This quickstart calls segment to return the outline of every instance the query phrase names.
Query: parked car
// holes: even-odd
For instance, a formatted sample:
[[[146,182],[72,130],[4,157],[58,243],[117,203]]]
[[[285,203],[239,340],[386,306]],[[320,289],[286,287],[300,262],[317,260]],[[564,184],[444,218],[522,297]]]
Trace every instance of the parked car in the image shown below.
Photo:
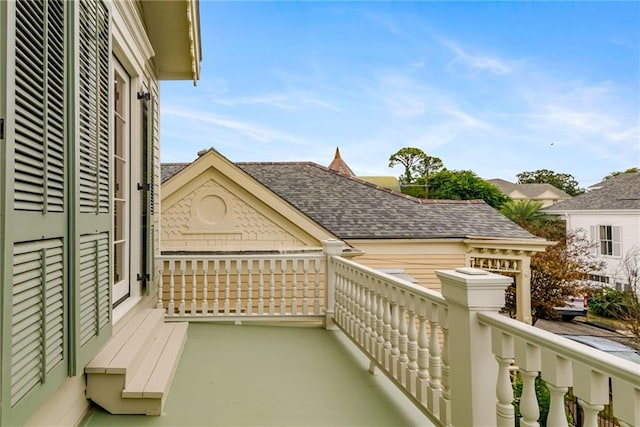
[[[582,335],[571,335],[561,334],[561,336],[597,349],[607,353],[613,355],[632,361],[632,362],[640,364],[640,354],[633,348],[618,342],[603,337]]]
[[[588,309],[586,296],[571,296],[566,299],[566,303],[564,307],[555,307],[556,312],[560,315],[563,321],[569,321],[573,320],[577,316],[586,316]]]

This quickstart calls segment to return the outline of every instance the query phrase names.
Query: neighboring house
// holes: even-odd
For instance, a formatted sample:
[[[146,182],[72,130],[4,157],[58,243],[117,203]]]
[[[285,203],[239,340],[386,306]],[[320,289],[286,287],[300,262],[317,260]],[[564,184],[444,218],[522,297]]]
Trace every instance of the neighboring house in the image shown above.
[[[337,239],[343,242],[347,255],[356,256],[359,263],[375,268],[408,275],[427,288],[439,290],[440,284],[434,270],[462,265],[475,266],[515,276],[519,291],[523,289],[521,316],[528,319],[529,260],[533,252],[544,250],[547,242],[530,234],[481,201],[421,200],[386,189],[309,162],[287,163],[233,163],[211,148],[191,164],[162,164],[161,247],[162,253],[273,250],[285,251],[320,248],[324,239]]]
[[[600,260],[605,261],[607,265],[605,270],[591,276],[591,280],[598,283],[604,283],[619,289],[623,288],[627,280],[621,272],[621,263],[629,252],[640,247],[640,173],[627,173],[612,178],[601,183],[595,188],[574,198],[545,209],[545,212],[558,215],[566,220],[567,229],[572,231],[583,230],[594,243],[594,250]]]
[[[522,184],[515,184],[502,179],[489,179],[488,182],[496,186],[502,192],[515,201],[522,200],[528,200],[542,202],[542,207],[547,207],[571,198],[566,192],[557,188],[550,184],[543,183],[543,184],[532,183]]]
[[[159,201],[159,79],[194,80],[199,78],[200,44],[198,1],[76,1],[0,1],[0,174],[0,279],[1,287],[0,332],[1,377],[0,398],[0,425],[73,425],[81,420],[90,403],[85,397],[85,368],[116,329],[128,328],[120,319],[130,317],[153,298],[154,233],[158,219],[154,214]]]

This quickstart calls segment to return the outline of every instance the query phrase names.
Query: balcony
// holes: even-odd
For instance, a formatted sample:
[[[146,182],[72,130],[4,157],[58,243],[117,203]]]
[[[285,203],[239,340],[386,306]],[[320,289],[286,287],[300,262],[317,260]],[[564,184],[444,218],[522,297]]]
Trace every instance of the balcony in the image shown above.
[[[188,339],[163,417],[116,416],[118,424],[185,425],[394,425],[513,426],[516,420],[512,382],[517,370],[523,381],[520,405],[521,426],[538,426],[539,408],[534,389],[536,377],[540,375],[551,392],[547,425],[568,426],[564,396],[571,392],[580,402],[585,426],[598,426],[598,412],[611,402],[619,425],[640,425],[640,366],[532,327],[499,314],[510,278],[470,268],[438,272],[443,294],[437,293],[340,257],[340,244],[328,241],[323,252],[273,255],[213,256],[200,255],[162,256],[157,261],[161,277],[157,305],[165,311],[165,321],[191,321]],[[114,424],[114,417],[99,411],[87,420],[89,426]]]

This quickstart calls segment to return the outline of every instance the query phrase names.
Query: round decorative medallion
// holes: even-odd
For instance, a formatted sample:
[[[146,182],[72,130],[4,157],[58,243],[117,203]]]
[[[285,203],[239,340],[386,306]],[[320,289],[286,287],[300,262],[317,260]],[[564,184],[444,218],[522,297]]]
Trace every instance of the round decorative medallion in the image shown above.
[[[196,211],[198,217],[202,223],[213,225],[222,221],[226,216],[227,210],[227,206],[223,199],[217,196],[210,195],[204,197],[197,202]]]

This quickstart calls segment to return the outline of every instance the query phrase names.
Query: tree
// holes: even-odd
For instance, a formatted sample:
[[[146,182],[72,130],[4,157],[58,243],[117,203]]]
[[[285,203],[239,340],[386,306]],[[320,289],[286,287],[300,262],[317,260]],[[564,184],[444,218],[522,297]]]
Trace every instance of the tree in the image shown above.
[[[429,197],[435,199],[470,200],[477,200],[481,199],[491,206],[497,208],[510,199],[505,195],[495,186],[487,182],[479,177],[471,171],[452,171],[444,168],[443,170],[432,175],[430,179],[430,184]]]
[[[607,180],[623,174],[630,173],[638,173],[639,170],[638,167],[631,167],[624,171],[618,171],[612,172],[608,175],[603,178],[603,180]]]
[[[499,209],[501,213],[522,227],[526,228],[528,225],[538,224],[547,218],[549,216],[541,212],[540,211],[544,202],[527,200],[520,200],[516,201],[509,201],[503,204]]]
[[[402,165],[405,169],[404,173],[399,178],[400,182],[406,184],[414,183],[416,177],[417,169],[421,161],[423,161],[426,155],[421,149],[413,147],[404,147],[389,157],[389,167],[393,167],[397,165]]]
[[[640,245],[636,245],[626,252],[620,263],[616,276],[621,278],[625,281],[623,295],[624,305],[626,309],[622,319],[629,330],[635,337],[637,341],[640,341]]]
[[[564,191],[571,196],[576,196],[585,192],[584,188],[580,188],[578,183],[571,174],[562,173],[558,173],[545,169],[522,172],[516,175],[518,179],[518,184],[535,183],[546,183]]]
[[[402,185],[402,191],[406,194],[421,198],[426,198],[428,193],[428,182],[431,174],[440,171],[443,167],[443,163],[440,158],[428,155],[418,148],[412,147],[405,147],[390,156],[389,161],[389,167],[393,167],[397,165],[401,165],[405,168],[404,173],[398,178]]]
[[[430,175],[437,172],[441,171],[444,167],[443,163],[441,159],[437,157],[425,155],[417,166],[417,171],[424,180],[425,192],[425,198],[429,196],[429,183]]]
[[[555,245],[547,247],[545,251],[533,255],[531,259],[531,298],[532,320],[533,325],[540,318],[555,318],[559,317],[554,307],[563,307],[568,297],[583,293],[587,287],[586,278],[587,274],[604,269],[604,262],[597,260],[593,251],[594,243],[589,240],[584,233],[571,231]],[[515,316],[516,305],[515,296],[515,287],[511,286],[507,291],[507,295],[505,309],[510,315]],[[531,232],[535,231],[541,237],[550,232],[545,225],[539,224],[525,227]]]

